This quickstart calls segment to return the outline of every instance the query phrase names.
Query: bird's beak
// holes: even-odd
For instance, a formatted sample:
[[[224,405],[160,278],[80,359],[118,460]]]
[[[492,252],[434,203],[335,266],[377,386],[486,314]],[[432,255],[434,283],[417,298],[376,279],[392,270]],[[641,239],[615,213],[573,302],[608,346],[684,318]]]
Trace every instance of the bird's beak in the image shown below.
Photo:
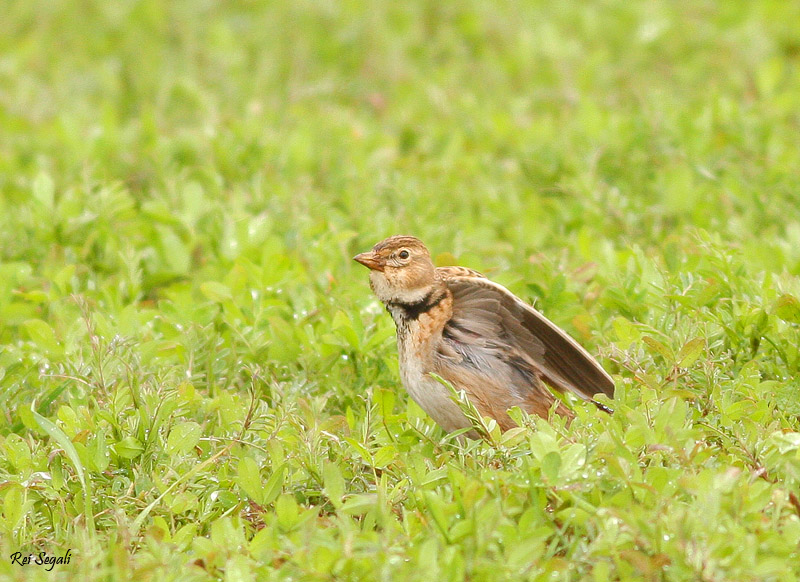
[[[370,251],[368,252],[360,253],[354,257],[354,260],[358,262],[372,270],[383,271],[384,269],[384,264],[374,252]]]

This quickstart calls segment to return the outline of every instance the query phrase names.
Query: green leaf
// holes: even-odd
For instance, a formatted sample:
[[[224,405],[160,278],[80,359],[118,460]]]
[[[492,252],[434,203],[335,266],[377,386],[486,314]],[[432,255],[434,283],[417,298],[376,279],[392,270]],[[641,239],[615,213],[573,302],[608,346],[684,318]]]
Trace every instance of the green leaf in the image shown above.
[[[677,364],[679,367],[686,368],[690,367],[702,354],[705,348],[705,339],[697,337],[687,342],[680,350],[677,357]]]
[[[325,461],[323,465],[323,475],[324,487],[323,492],[335,507],[341,507],[345,489],[345,483],[340,469],[337,464]]]
[[[368,464],[372,465],[373,461],[372,455],[368,449],[361,443],[358,440],[348,437],[344,439]]]
[[[671,350],[665,345],[654,338],[650,336],[646,336],[642,338],[643,342],[654,351],[663,357],[665,361],[672,363],[673,359],[673,354]]]
[[[335,331],[346,340],[347,344],[351,348],[356,351],[359,351],[360,343],[359,337],[353,325],[351,318],[344,311],[337,311],[333,318],[331,329]]]
[[[784,294],[776,300],[774,309],[777,316],[788,323],[800,324],[800,300],[789,294]]]
[[[293,496],[288,494],[278,496],[275,506],[275,511],[278,523],[280,527],[283,531],[289,531],[296,525],[298,518],[298,509],[297,504]]]
[[[510,429],[503,433],[499,441],[499,444],[506,447],[513,447],[519,444],[525,439],[525,435],[528,431],[527,427],[518,426]]]
[[[44,172],[40,172],[33,181],[32,188],[32,196],[47,209],[52,209],[54,205],[54,199],[55,189],[53,180],[50,175]]]
[[[169,455],[185,454],[194,448],[198,443],[202,433],[201,427],[198,423],[191,421],[186,421],[173,426],[168,436],[166,449]]]
[[[621,347],[626,348],[631,344],[639,340],[641,336],[640,330],[624,317],[617,317],[613,320],[612,325]]]
[[[287,363],[296,361],[301,350],[301,346],[297,340],[295,329],[295,325],[278,316],[273,316],[268,318],[269,326],[269,331],[272,336],[269,351],[269,358]]]
[[[186,246],[179,236],[171,229],[160,224],[156,229],[159,235],[159,239],[163,256],[171,271],[178,274],[184,274],[189,271],[191,264],[191,256]]]
[[[16,483],[8,487],[4,497],[2,508],[2,515],[4,519],[4,527],[9,533],[9,537],[16,528],[17,528],[27,512],[34,503],[30,500],[26,502],[24,499],[24,489]]]
[[[195,181],[189,181],[183,188],[181,192],[181,196],[183,204],[181,219],[189,226],[194,226],[202,215],[209,211],[209,203],[204,194],[202,185]]]
[[[586,462],[587,450],[585,445],[580,443],[573,443],[564,450],[561,454],[561,465],[558,472],[566,477],[574,476],[578,471],[582,469]]]
[[[543,477],[551,484],[556,483],[559,475],[559,471],[562,463],[561,455],[555,451],[551,451],[544,456],[541,463],[541,469]]]
[[[56,354],[63,351],[59,343],[53,330],[48,323],[40,319],[31,319],[24,322],[23,326],[29,337],[35,344],[49,353]]]
[[[65,477],[63,468],[62,455],[53,455],[49,465],[52,487],[57,491],[63,489],[65,482]]]
[[[264,486],[263,493],[262,504],[266,505],[273,502],[280,494],[283,488],[284,476],[286,469],[286,464],[284,463],[277,468],[269,478]]]
[[[377,468],[385,468],[397,457],[397,450],[395,446],[391,445],[385,445],[376,451],[373,457],[373,466]]]
[[[785,453],[800,451],[800,433],[796,432],[773,432],[768,439],[768,443],[774,444],[781,454],[787,454]],[[798,455],[798,460],[800,460],[800,455]]]
[[[102,432],[98,432],[93,438],[88,449],[90,456],[90,466],[98,472],[102,472],[106,470],[110,463],[110,457],[106,441],[106,435]]]
[[[259,468],[255,460],[250,457],[243,457],[238,464],[236,482],[245,493],[249,497],[258,504],[264,504],[264,488],[261,479]]]
[[[116,454],[121,457],[127,459],[133,459],[139,456],[143,452],[144,448],[141,442],[133,436],[128,436],[119,441],[112,446]]]
[[[373,494],[359,494],[349,497],[341,507],[340,511],[349,515],[363,515],[377,507],[377,495]]]
[[[68,293],[74,289],[75,275],[77,268],[75,264],[67,264],[62,268],[53,276],[52,281],[53,285],[63,294]]]
[[[92,509],[93,499],[91,481],[86,478],[84,468],[79,456],[72,442],[62,430],[52,422],[35,411],[32,404],[31,408],[34,417],[39,425],[59,446],[64,451],[74,468],[84,493],[84,514],[89,532],[93,538],[95,534],[94,517]]]
[[[420,484],[423,486],[433,485],[448,478],[448,468],[445,466],[439,468],[432,471],[428,471]]]
[[[173,536],[173,541],[178,547],[183,549],[187,548],[195,537],[197,537],[197,525],[193,523],[189,523],[179,528]]]
[[[442,534],[445,538],[449,540],[448,529],[448,522],[444,507],[444,501],[433,491],[426,490],[421,492],[426,506],[429,513]]]
[[[227,286],[221,283],[213,281],[208,281],[201,284],[200,287],[201,292],[209,299],[216,302],[221,303],[232,300],[233,297],[231,289]]]
[[[363,346],[363,351],[368,352],[382,345],[390,339],[394,337],[396,332],[394,327],[391,322],[376,329]]]
[[[395,394],[393,390],[378,388],[373,393],[373,401],[378,405],[378,409],[382,417],[385,418],[392,416],[395,399]]]
[[[5,440],[3,444],[3,449],[6,454],[6,458],[12,465],[15,471],[21,473],[27,471],[32,467],[31,458],[31,452],[27,442],[23,438],[16,434],[12,433]]]

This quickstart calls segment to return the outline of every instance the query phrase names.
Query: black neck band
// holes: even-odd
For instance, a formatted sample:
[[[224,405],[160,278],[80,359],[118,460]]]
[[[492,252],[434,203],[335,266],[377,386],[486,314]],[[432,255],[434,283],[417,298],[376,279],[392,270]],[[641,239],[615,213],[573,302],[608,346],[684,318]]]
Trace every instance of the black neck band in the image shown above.
[[[411,303],[391,302],[386,304],[387,310],[391,311],[392,307],[402,310],[404,317],[409,320],[417,320],[421,314],[426,313],[435,307],[445,298],[447,294],[445,290],[433,289],[419,300]],[[435,297],[434,296],[438,291],[439,295]]]

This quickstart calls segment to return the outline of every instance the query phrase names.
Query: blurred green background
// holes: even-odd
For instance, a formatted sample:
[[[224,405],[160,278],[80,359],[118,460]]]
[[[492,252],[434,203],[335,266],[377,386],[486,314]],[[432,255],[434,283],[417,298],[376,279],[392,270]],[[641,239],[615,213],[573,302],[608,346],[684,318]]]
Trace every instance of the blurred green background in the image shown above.
[[[0,499],[3,552],[76,547],[72,573],[88,578],[285,576],[324,580],[327,572],[363,579],[632,579],[795,580],[800,506],[789,494],[800,482],[797,373],[800,362],[800,3],[780,1],[414,2],[97,1],[6,2],[0,22],[0,399]],[[589,348],[618,379],[618,412],[612,419],[583,416],[538,450],[539,432],[502,443],[451,444],[407,398],[398,381],[392,323],[369,293],[366,273],[351,256],[398,232],[422,237],[440,263],[478,268],[532,302]],[[576,443],[583,443],[586,471],[567,471]],[[0,563],[0,572],[29,577],[41,572]],[[503,523],[471,514],[467,498]],[[47,432],[33,411],[54,423],[61,436]],[[464,542],[467,515],[476,531]]]
[[[616,244],[651,244],[687,225],[708,228],[761,253],[766,269],[797,268],[797,259],[771,237],[798,243],[798,231],[785,225],[785,209],[793,208],[798,187],[797,4],[782,2],[725,3],[707,2],[592,2],[561,8],[538,2],[374,3],[346,2],[142,2],[86,3],[61,1],[50,3],[12,3],[2,23],[2,171],[7,215],[28,198],[34,177],[43,170],[52,176],[59,191],[118,184],[137,209],[156,199],[178,214],[186,184],[198,184],[209,200],[220,203],[233,221],[263,211],[296,247],[306,246],[320,228],[359,232],[361,244],[395,231],[416,232],[437,248],[462,252],[502,241],[512,253],[547,248],[595,228]],[[141,243],[124,215],[114,220],[118,246]],[[24,239],[3,248],[24,250]]]

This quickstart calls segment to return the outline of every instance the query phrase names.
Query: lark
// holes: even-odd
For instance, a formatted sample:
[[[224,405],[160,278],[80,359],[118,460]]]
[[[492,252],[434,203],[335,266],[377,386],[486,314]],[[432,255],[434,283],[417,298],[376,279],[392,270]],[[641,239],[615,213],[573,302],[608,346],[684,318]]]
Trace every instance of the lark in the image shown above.
[[[370,269],[370,287],[391,315],[396,326],[401,381],[412,399],[447,432],[472,427],[446,386],[434,378],[434,374],[449,382],[456,390],[464,392],[480,414],[494,419],[503,432],[517,425],[506,412],[515,405],[529,413],[547,418],[551,410],[570,419],[575,413],[550,391],[547,386],[561,392],[570,392],[604,410],[610,410],[593,399],[598,394],[614,397],[614,381],[594,358],[563,330],[501,285],[491,281],[475,270],[459,266],[435,267],[426,246],[414,236],[393,236],[376,244],[371,250],[353,258]]]

